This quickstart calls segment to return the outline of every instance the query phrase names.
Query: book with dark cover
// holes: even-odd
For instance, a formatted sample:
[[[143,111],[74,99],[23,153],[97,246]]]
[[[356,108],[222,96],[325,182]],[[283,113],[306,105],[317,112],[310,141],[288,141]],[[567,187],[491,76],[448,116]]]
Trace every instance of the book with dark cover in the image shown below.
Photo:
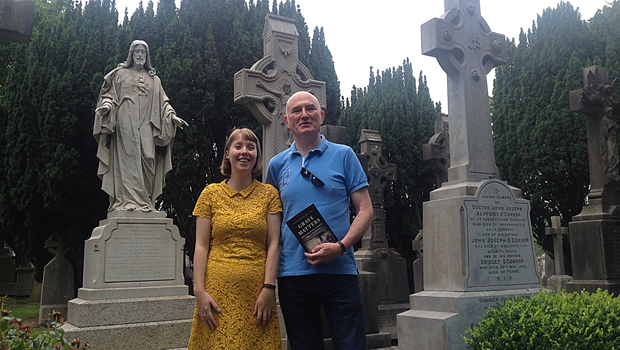
[[[304,248],[309,254],[318,245],[324,243],[335,243],[339,241],[314,204],[313,203],[286,222],[288,226]]]

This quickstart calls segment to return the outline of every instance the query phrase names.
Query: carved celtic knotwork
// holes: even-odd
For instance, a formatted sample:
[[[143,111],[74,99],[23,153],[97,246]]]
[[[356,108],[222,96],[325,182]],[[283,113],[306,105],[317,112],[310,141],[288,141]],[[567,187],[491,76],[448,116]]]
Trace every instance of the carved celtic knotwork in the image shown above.
[[[317,98],[322,108],[326,108],[326,90],[325,83],[313,79],[309,70],[298,60],[298,35],[294,20],[269,13],[265,18],[265,25],[263,34],[264,52],[264,57],[258,61],[249,69],[242,69],[235,74],[235,92],[234,99],[235,103],[246,104],[252,113],[263,125],[263,163],[267,164],[271,158],[292,144],[293,137],[284,122],[285,106],[290,96],[299,91],[307,91],[313,93]]]

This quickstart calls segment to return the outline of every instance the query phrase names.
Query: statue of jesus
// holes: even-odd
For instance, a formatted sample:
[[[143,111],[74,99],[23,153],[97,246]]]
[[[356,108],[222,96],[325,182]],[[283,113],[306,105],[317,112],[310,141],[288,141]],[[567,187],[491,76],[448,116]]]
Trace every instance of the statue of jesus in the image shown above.
[[[155,210],[154,205],[165,184],[165,174],[172,169],[171,156],[172,146],[177,128],[189,125],[176,115],[161,85],[161,81],[151,65],[148,45],[144,41],[136,40],[131,43],[127,60],[106,75],[100,92],[95,115],[93,134],[98,143],[97,156],[99,160],[98,175],[102,181],[102,190],[109,194],[110,202],[108,212],[119,210],[136,210],[147,212]]]

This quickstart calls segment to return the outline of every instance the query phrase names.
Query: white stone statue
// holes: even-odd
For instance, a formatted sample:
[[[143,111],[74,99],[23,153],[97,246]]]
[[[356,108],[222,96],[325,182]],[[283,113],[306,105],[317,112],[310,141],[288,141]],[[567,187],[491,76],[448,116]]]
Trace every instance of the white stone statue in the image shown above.
[[[119,210],[138,210],[146,212],[155,210],[154,205],[165,184],[165,174],[172,169],[171,157],[172,145],[177,126],[181,128],[188,125],[184,120],[179,118],[172,107],[151,64],[148,45],[144,41],[136,40],[131,43],[127,60],[106,75],[100,92],[96,110],[93,134],[99,144],[97,154],[99,160],[98,175],[102,181],[102,189],[111,197],[108,212]]]

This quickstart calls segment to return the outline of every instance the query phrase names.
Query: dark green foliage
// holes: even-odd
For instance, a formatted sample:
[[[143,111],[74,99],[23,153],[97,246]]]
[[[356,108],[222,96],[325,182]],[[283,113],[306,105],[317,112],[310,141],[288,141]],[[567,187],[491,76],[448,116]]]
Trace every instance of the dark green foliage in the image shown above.
[[[587,144],[584,115],[569,112],[569,91],[583,87],[582,71],[595,56],[594,35],[569,2],[562,2],[554,9],[546,9],[526,35],[522,30],[517,43],[513,40],[508,43],[508,63],[497,68],[492,103],[495,154],[501,177],[510,184],[523,190],[524,197],[530,200],[534,237],[547,251],[552,253],[552,240],[544,235],[544,228],[552,215],[561,215],[563,227],[567,225],[571,218],[580,212],[589,188]]]
[[[553,294],[549,292],[543,292],[533,295],[531,299],[517,297],[514,301],[507,298],[505,305],[490,309],[473,329],[468,330],[465,340],[470,350],[563,350],[567,349],[608,350],[620,349],[620,299],[612,297],[605,290],[592,294],[585,292],[568,294],[564,292]]]
[[[112,0],[90,0],[84,3],[67,0],[35,0],[35,32],[30,45],[0,42],[0,230],[22,263],[33,262],[40,278],[42,269],[51,257],[44,247],[44,241],[55,232],[71,241],[71,257],[80,278],[84,242],[101,219],[106,217],[107,195],[100,190],[101,182],[97,177],[96,143],[92,135],[95,104],[104,75],[126,59],[130,42],[139,38],[149,44],[152,63],[177,114],[189,123],[189,127],[178,131],[173,151],[173,169],[168,175],[164,192],[157,205],[172,217],[187,241],[186,250],[192,257],[194,248],[194,221],[192,213],[195,202],[206,184],[223,180],[219,167],[227,135],[236,127],[249,127],[260,134],[260,125],[245,106],[233,103],[233,74],[243,68],[249,68],[263,56],[262,34],[266,14],[279,8],[279,14],[295,18],[300,36],[300,60],[309,67],[310,41],[305,21],[293,0],[270,8],[268,0],[183,0],[177,10],[174,0],[158,0],[156,14],[153,0],[143,3],[132,13],[126,13],[120,25]],[[323,39],[317,39],[317,52],[331,60],[322,69],[325,77],[336,82],[328,92],[337,97],[339,93],[331,55]]]
[[[395,247],[407,261],[407,265],[410,270],[413,257],[411,243],[422,227],[422,203],[429,200],[429,194],[435,185],[435,177],[429,165],[422,160],[422,147],[434,133],[434,123],[436,115],[433,103],[430,97],[425,77],[421,74],[417,83],[414,77],[411,63],[407,59],[401,67],[388,69],[375,76],[371,67],[369,84],[366,91],[358,89],[351,92],[351,105],[345,108],[338,124],[347,127],[347,143],[359,151],[358,139],[362,129],[378,130],[383,141],[382,154],[391,163],[395,163],[397,167],[397,180],[385,187],[386,230],[390,246]],[[410,290],[413,290],[412,280],[410,276]]]
[[[312,42],[312,47],[309,59],[309,67],[314,79],[326,82],[327,96],[327,108],[325,112],[325,116],[324,125],[336,125],[337,120],[341,113],[340,98],[340,93],[339,82],[335,70],[334,64],[331,53],[325,42],[325,37],[323,27],[319,30],[317,26],[314,30]]]

